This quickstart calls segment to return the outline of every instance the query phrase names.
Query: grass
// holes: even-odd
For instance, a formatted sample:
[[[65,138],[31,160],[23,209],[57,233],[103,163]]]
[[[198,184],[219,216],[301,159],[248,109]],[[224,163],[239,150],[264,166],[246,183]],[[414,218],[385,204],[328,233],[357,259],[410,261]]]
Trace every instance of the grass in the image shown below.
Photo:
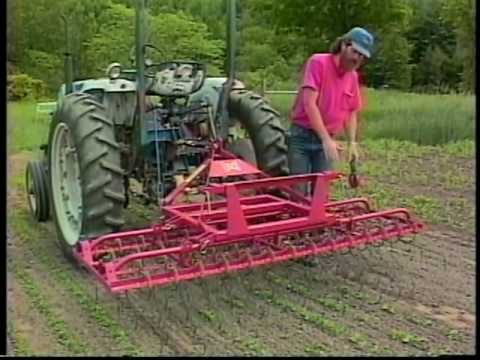
[[[17,152],[23,150],[38,150],[40,145],[47,143],[48,139],[49,121],[49,117],[44,115],[35,119],[36,103],[34,102],[9,102],[7,106],[8,126],[8,152]]]
[[[474,151],[475,127],[475,97],[463,95],[433,95],[406,93],[401,92],[369,89],[368,94],[369,102],[364,114],[365,121],[361,128],[361,139],[380,139],[384,138],[409,141],[421,145],[431,145],[448,144],[446,151],[456,155],[462,155],[465,150],[464,145],[456,145],[457,141],[470,140],[468,155]],[[47,142],[48,135],[49,117],[44,115],[35,120],[36,102],[9,102],[8,107],[8,113],[10,132],[8,149],[14,152],[22,150],[36,150],[42,144]],[[294,99],[294,95],[267,95],[273,106],[281,112],[285,122],[288,127],[287,117]]]
[[[382,138],[406,140],[422,145],[434,145],[445,144],[467,139],[474,140],[475,128],[475,97],[462,95],[434,95],[405,93],[389,90],[380,90],[368,89],[368,106],[365,111],[364,116],[365,121],[361,126],[361,137],[365,139],[378,139]],[[285,120],[294,100],[294,95],[279,94],[281,95],[268,95],[274,108],[281,112]]]

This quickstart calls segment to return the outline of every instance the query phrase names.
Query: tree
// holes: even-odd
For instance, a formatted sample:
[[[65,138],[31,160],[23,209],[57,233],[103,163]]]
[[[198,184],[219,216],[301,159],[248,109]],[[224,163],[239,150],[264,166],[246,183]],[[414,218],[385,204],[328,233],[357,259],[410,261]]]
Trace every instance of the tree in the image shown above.
[[[450,23],[445,20],[442,14],[442,3],[435,0],[424,0],[415,4],[414,13],[411,27],[406,34],[408,40],[412,47],[412,52],[410,62],[413,68],[412,73],[412,89],[417,89],[435,91],[442,89],[449,90],[456,89],[460,81],[461,69],[461,60],[456,53],[456,39],[454,27]]]
[[[404,33],[408,27],[412,16],[412,3],[408,0],[340,0],[336,1],[326,0],[320,0],[313,2],[309,0],[287,0],[283,1],[265,0],[247,0],[254,13],[259,14],[274,27],[276,31],[286,34],[295,33],[302,40],[306,55],[313,53],[328,52],[335,39],[345,33],[354,26],[362,26],[372,32],[378,45],[366,70],[370,85],[376,86],[383,85],[387,81],[393,86],[399,85],[403,88],[410,83],[410,76],[411,67],[408,63],[410,58],[410,47],[404,37]],[[395,41],[399,46],[391,46],[390,41]],[[376,74],[379,70],[382,74]]]
[[[443,15],[447,21],[454,25],[457,43],[457,51],[458,55],[462,61],[463,68],[462,73],[463,86],[464,90],[471,92],[475,92],[475,43],[475,25],[476,3],[474,0],[443,0]]]
[[[187,15],[166,13],[155,16],[148,15],[147,42],[157,47],[160,51],[156,54],[155,62],[177,59],[193,60],[205,62],[209,67],[209,72],[214,74],[220,72],[219,68],[222,63],[222,42],[210,39],[210,35],[205,24],[196,21]],[[99,19],[100,27],[96,35],[90,40],[85,43],[85,51],[88,62],[88,70],[89,76],[96,75],[103,75],[105,67],[112,62],[118,62],[125,66],[130,66],[130,60],[129,56],[134,46],[135,32],[135,13],[133,9],[120,4],[113,4],[109,9],[103,12]]]

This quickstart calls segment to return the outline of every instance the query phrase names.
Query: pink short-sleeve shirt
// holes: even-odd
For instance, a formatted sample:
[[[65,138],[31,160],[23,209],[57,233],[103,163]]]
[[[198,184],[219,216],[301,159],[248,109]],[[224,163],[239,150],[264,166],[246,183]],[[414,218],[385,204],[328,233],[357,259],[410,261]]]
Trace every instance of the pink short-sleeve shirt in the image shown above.
[[[310,57],[305,66],[303,78],[303,82],[296,99],[292,114],[292,120],[297,124],[306,128],[311,128],[311,124],[305,109],[305,105],[303,95],[303,89],[309,87],[314,89],[320,93],[317,104],[323,119],[325,127],[331,135],[335,135],[343,131],[347,122],[351,119],[352,113],[360,108],[361,104],[360,94],[358,82],[358,75],[355,71],[343,72],[335,65],[333,54],[315,54]]]

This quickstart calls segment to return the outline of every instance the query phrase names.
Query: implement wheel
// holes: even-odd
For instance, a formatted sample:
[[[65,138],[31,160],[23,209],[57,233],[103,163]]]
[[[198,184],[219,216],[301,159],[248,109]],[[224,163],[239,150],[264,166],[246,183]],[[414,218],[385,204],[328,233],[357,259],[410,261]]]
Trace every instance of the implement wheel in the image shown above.
[[[247,90],[233,90],[230,94],[228,109],[231,116],[237,119],[245,128],[249,136],[252,146],[250,146],[238,141],[233,143],[231,149],[246,160],[251,162],[252,155],[246,154],[253,146],[255,162],[259,169],[267,173],[272,176],[284,176],[289,174],[287,153],[286,132],[281,123],[280,114],[276,111],[259,95]]]
[[[49,218],[50,207],[49,200],[49,195],[46,170],[44,161],[29,161],[26,170],[26,190],[30,211],[34,218],[39,222],[46,222]]]
[[[72,253],[72,248],[82,239],[93,238],[119,230],[124,223],[122,216],[123,205],[125,201],[120,149],[115,137],[113,121],[108,118],[105,107],[88,94],[74,93],[66,95],[52,122],[49,137],[49,149],[48,154],[51,201],[58,239],[62,248],[69,257]]]

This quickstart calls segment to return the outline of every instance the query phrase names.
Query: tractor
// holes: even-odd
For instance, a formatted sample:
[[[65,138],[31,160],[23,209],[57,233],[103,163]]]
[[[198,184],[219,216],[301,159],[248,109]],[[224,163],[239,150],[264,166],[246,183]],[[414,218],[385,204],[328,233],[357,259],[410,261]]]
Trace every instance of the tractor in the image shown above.
[[[31,213],[37,221],[54,220],[59,243],[66,256],[85,266],[112,292],[122,292],[214,275],[378,242],[421,231],[424,225],[403,208],[375,212],[366,198],[331,201],[329,195],[330,183],[344,178],[343,174],[336,172],[289,176],[287,157],[287,136],[279,113],[261,96],[247,89],[235,76],[235,33],[236,3],[232,0],[227,1],[227,77],[209,77],[206,64],[190,60],[152,61],[156,47],[145,42],[145,0],[137,0],[136,5],[136,43],[131,55],[134,69],[115,62],[107,66],[105,78],[73,81],[71,54],[67,50],[65,62],[65,83],[60,88],[56,109],[51,118],[47,144],[41,145],[43,159],[29,162],[26,171],[26,190]],[[133,188],[145,203],[158,206],[158,218],[148,228],[123,230]],[[314,194],[308,197],[297,189],[300,183],[309,183]],[[247,136],[237,137],[239,124]]]

